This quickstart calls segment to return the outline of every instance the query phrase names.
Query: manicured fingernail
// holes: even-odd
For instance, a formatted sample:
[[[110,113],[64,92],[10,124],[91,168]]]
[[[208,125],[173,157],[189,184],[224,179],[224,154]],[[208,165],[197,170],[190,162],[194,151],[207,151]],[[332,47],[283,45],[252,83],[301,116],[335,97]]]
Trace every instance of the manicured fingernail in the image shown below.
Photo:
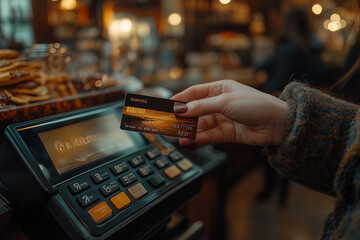
[[[173,108],[175,113],[181,114],[186,112],[188,109],[186,105],[187,104],[182,104],[180,105],[175,105]]]

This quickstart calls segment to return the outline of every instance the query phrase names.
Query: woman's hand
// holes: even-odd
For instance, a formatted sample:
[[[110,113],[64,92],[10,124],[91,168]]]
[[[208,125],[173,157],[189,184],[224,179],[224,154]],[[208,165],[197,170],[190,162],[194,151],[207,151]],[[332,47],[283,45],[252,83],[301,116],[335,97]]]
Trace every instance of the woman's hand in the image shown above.
[[[182,146],[194,143],[209,143],[232,142],[254,145],[264,146],[269,145],[276,145],[280,144],[286,129],[288,118],[288,107],[287,103],[271,95],[259,91],[250,87],[231,80],[223,80],[206,84],[195,85],[173,96],[171,99],[188,102],[187,104],[175,106],[174,110],[177,115],[185,117],[190,117],[199,116],[197,135],[195,140],[180,138],[180,145]]]

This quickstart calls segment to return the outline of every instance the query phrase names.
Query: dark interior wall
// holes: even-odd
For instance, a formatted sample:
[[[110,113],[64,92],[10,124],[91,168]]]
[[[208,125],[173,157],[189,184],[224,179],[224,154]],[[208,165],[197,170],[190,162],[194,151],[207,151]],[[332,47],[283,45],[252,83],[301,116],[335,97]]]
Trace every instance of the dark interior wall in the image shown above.
[[[53,30],[51,26],[49,25],[48,18],[47,16],[48,12],[47,0],[32,0],[33,20],[34,32],[35,42],[38,43],[47,43],[52,42],[54,41],[53,34]]]

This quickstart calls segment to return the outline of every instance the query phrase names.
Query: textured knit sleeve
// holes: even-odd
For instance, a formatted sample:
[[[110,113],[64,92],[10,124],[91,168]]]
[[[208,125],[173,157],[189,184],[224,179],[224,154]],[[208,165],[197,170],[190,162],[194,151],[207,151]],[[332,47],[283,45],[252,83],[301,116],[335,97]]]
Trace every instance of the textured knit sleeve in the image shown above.
[[[289,124],[287,128],[287,133],[283,142],[278,148],[267,148],[270,164],[283,175],[292,180],[314,189],[331,195],[335,195],[334,181],[339,164],[346,150],[347,146],[349,130],[355,117],[358,106],[329,96],[309,87],[297,82],[293,82],[286,87],[280,97],[289,104]]]

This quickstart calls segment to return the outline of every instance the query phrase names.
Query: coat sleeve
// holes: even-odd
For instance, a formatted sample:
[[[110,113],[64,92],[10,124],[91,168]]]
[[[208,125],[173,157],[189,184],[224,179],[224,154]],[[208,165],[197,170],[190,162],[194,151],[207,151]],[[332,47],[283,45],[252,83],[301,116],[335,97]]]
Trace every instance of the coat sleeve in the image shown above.
[[[281,94],[280,98],[288,103],[289,107],[289,123],[287,128],[287,132],[281,145],[277,147],[267,147],[266,150],[270,164],[284,176],[292,180],[316,190],[335,196],[336,192],[334,184],[339,165],[349,147],[348,145],[350,134],[356,120],[356,114],[359,107],[354,104],[337,99],[297,82],[293,82],[288,85]]]

